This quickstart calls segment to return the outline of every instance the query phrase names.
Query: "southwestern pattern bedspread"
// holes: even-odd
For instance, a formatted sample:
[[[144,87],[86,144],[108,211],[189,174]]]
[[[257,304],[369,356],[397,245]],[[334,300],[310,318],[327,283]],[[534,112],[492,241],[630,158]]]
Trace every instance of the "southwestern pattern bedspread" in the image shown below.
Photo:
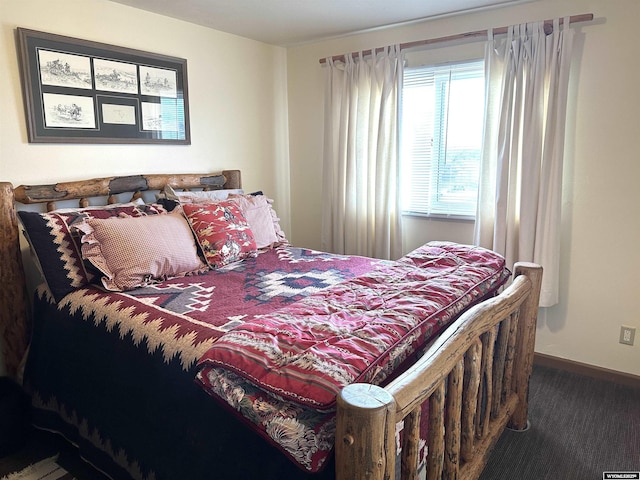
[[[24,380],[34,399],[34,424],[60,433],[79,446],[83,456],[113,478],[165,479],[188,478],[266,478],[332,478],[332,470],[325,468],[333,440],[333,405],[331,397],[343,384],[359,380],[383,382],[396,365],[416,351],[459,312],[497,289],[509,276],[502,259],[484,249],[435,243],[424,247],[397,262],[342,256],[283,246],[205,274],[171,280],[125,293],[109,293],[91,286],[73,291],[56,304],[45,288],[40,288],[34,304],[34,332]],[[212,367],[201,374],[218,395],[227,394],[224,401],[216,402],[196,384],[197,360],[216,352],[236,348],[231,340],[247,334],[271,335],[270,329],[282,330],[272,337],[273,349],[282,349],[283,339],[299,331],[322,331],[330,308],[347,310],[339,324],[351,346],[333,345],[327,360],[312,362],[316,368],[303,371],[318,380],[315,389],[323,392],[319,407],[314,392],[300,391],[296,383],[280,385],[275,377],[261,375],[260,369],[278,368],[283,378],[296,378],[302,364],[284,365],[270,352],[246,370],[248,377],[240,377],[202,360],[200,365]],[[334,351],[348,355],[349,365],[337,378],[318,366],[338,361]],[[414,278],[414,286],[393,293],[387,272],[399,272],[398,281]],[[369,339],[346,324],[365,315],[373,336]],[[246,424],[257,426],[259,435],[239,426],[227,403],[240,413]],[[409,296],[424,296],[419,308],[404,303]],[[264,437],[298,463],[291,462],[259,437]],[[293,314],[313,317],[307,328]],[[255,359],[256,343],[241,347]],[[332,329],[317,345],[339,337]],[[461,282],[446,286],[446,271]],[[379,321],[373,312],[374,305],[386,311]],[[225,357],[221,363],[231,367],[233,360]],[[302,443],[304,454],[292,454],[298,447]],[[359,303],[350,294],[361,291]],[[306,397],[306,404],[289,400]],[[355,348],[362,338],[363,349]],[[430,296],[439,291],[439,300]],[[375,294],[375,281],[381,289]]]
[[[235,408],[302,467],[312,471],[321,469],[334,445],[336,396],[345,385],[357,382],[381,384],[404,362],[425,345],[461,312],[503,284],[507,277],[503,258],[485,249],[435,242],[412,252],[397,262],[380,264],[369,272],[300,300],[275,312],[248,320],[224,335],[208,350],[199,362],[198,379],[206,390]]]

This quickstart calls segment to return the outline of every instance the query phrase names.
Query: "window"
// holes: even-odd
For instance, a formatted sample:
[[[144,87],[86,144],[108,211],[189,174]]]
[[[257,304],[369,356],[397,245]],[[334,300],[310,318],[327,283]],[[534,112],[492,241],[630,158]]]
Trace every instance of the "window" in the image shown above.
[[[403,211],[407,214],[466,217],[474,217],[476,212],[479,171],[482,146],[484,111],[484,61],[474,61],[450,65],[405,68],[401,104],[401,124],[400,159],[402,167]]]

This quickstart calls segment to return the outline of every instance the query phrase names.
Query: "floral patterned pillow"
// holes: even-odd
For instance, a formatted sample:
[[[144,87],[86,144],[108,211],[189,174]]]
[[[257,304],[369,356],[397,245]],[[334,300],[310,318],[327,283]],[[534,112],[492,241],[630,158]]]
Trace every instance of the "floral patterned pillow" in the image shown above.
[[[207,204],[186,204],[182,205],[183,210],[202,250],[207,262],[212,268],[216,268],[257,255],[256,242],[252,231],[243,213],[236,203],[229,201]]]

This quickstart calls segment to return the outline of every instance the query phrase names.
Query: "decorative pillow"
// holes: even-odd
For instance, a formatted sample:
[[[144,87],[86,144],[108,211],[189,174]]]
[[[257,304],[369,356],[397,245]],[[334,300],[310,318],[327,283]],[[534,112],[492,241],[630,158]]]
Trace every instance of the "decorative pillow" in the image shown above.
[[[227,189],[204,191],[198,191],[176,192],[171,186],[167,185],[164,189],[164,195],[166,199],[176,201],[182,204],[189,203],[209,203],[213,201],[224,201],[232,194],[242,194],[245,192],[241,189]]]
[[[255,239],[244,215],[237,204],[231,201],[225,201],[216,203],[202,204],[184,204],[182,207],[208,263],[213,268],[218,268],[222,266],[257,254],[257,249]]]
[[[93,279],[94,275],[83,262],[81,254],[81,244],[79,236],[75,230],[75,226],[90,218],[136,217],[166,213],[161,206],[153,204],[148,205],[133,203],[74,209],[67,209],[45,213],[22,211],[18,212],[24,232],[36,259],[39,267],[51,293],[58,302],[66,295],[76,289],[88,285]]]
[[[256,246],[258,249],[275,246],[279,241],[275,228],[271,212],[272,208],[267,198],[263,195],[231,195],[228,200],[237,204],[246,218],[256,241]]]
[[[276,212],[272,205],[273,204],[273,200],[269,198],[266,198],[270,205],[270,211],[276,234],[278,240],[278,244],[287,244],[289,243],[279,223],[280,220],[276,213]]]
[[[184,216],[179,212],[162,215],[124,218],[90,219],[76,227],[85,234],[82,238],[82,255],[103,274],[101,281],[106,290],[123,291],[143,286],[170,278],[206,271],[208,267],[201,261],[192,232]]]

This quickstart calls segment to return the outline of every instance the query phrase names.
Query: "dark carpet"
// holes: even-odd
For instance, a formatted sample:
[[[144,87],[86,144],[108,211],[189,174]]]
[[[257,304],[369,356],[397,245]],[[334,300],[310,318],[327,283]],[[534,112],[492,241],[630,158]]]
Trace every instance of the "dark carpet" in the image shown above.
[[[546,367],[535,365],[530,387],[530,428],[524,432],[506,431],[498,441],[480,480],[499,480],[508,479],[531,480],[601,480],[605,471],[640,472],[640,387],[634,388]],[[25,446],[12,454],[0,459],[0,477],[46,457],[60,453],[58,463],[79,480],[104,480],[103,476],[79,459],[74,449],[58,436],[46,432],[32,431]]]
[[[574,480],[603,479],[603,472],[640,472],[640,388],[634,388],[546,367],[534,366],[530,387],[529,429],[523,432],[505,431],[499,440],[482,475],[480,480],[516,479],[525,480]]]

